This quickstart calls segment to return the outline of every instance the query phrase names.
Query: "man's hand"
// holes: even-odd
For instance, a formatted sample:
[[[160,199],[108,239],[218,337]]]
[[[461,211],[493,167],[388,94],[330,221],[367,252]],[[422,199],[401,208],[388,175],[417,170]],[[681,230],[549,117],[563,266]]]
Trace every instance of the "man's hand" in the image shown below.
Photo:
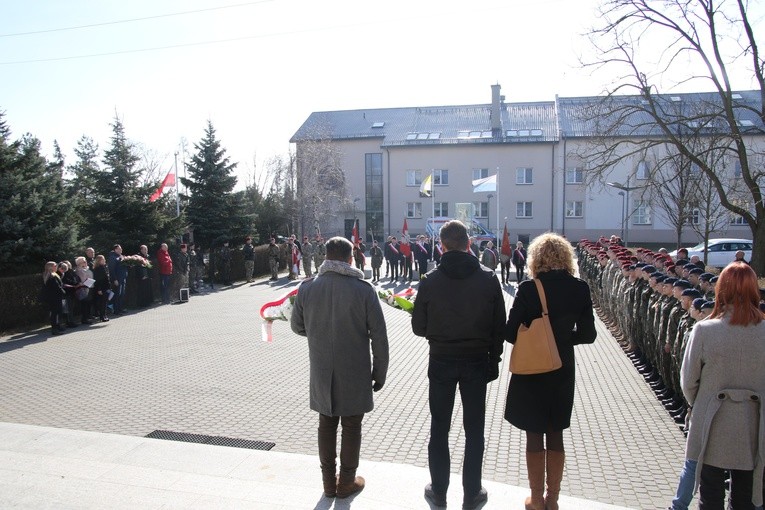
[[[373,392],[377,392],[383,388],[384,384],[383,382],[374,382],[373,385]]]

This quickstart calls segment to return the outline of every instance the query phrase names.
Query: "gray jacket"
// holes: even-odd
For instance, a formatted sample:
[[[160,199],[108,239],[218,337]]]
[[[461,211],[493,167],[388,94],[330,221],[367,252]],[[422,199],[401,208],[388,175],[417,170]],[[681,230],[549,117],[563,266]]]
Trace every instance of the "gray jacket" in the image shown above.
[[[296,298],[291,318],[291,328],[297,334],[308,337],[310,368],[310,409],[328,416],[351,416],[366,413],[374,409],[372,383],[384,384],[389,361],[387,330],[380,302],[373,287],[363,280],[364,274],[345,262],[326,260],[319,269],[319,276],[302,284]],[[372,356],[370,361],[370,339]]]
[[[762,506],[763,456],[765,452],[762,424],[763,416],[761,400],[765,394],[765,373],[762,369],[762,361],[765,357],[765,321],[749,326],[730,326],[727,318],[702,320],[695,324],[689,338],[681,369],[681,381],[683,392],[692,408],[689,432],[686,447],[686,458],[726,469],[754,470],[753,503]]]

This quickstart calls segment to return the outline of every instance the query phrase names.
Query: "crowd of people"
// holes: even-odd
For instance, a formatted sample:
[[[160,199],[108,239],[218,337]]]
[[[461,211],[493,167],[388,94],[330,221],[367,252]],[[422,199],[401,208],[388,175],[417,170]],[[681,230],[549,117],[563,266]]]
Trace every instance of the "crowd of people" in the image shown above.
[[[740,253],[716,276],[696,257],[689,259],[687,250],[679,249],[674,260],[664,249],[657,252],[641,248],[630,250],[624,248],[616,237],[580,241],[577,250],[581,278],[589,282],[601,317],[618,339],[622,347],[687,436],[686,459],[671,510],[684,510],[689,507],[695,487],[699,486],[699,509],[723,508],[726,476],[730,487],[730,508],[752,508],[763,503],[762,481],[765,464],[764,411],[760,403],[765,391],[765,376],[759,367],[765,355],[764,291],[759,289],[756,275]]]
[[[115,244],[109,253],[96,255],[94,248],[86,248],[83,255],[74,258],[74,264],[68,261],[46,262],[42,276],[43,282],[38,299],[48,310],[52,335],[59,335],[68,328],[92,324],[96,321],[105,322],[110,320],[109,313],[120,316],[126,312],[126,291],[129,285],[135,286],[136,303],[139,308],[144,308],[155,303],[153,283],[154,263],[158,274],[161,302],[168,305],[171,301],[170,296],[171,278],[176,274],[180,279],[180,286],[190,288],[190,293],[196,293],[205,268],[204,260],[198,246],[179,245],[177,254],[171,256],[167,243],[162,243],[154,258],[150,256],[146,245],[140,246],[138,255],[124,255],[121,244]]]

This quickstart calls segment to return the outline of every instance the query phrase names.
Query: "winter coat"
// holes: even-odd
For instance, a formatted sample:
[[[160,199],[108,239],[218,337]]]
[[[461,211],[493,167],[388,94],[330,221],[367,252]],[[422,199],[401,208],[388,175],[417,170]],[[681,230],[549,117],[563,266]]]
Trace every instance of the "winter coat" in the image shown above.
[[[492,248],[487,247],[482,254],[481,259],[481,263],[486,267],[490,269],[495,270],[497,266],[499,261],[497,252]]]
[[[49,278],[45,281],[41,295],[42,300],[47,306],[50,312],[56,313],[60,313],[63,309],[62,301],[65,296],[65,292],[61,278],[58,273],[55,272],[48,277]]]
[[[527,262],[526,260],[527,256],[526,250],[522,248],[516,248],[513,252],[512,258],[512,262],[514,266],[519,267],[525,267]]]
[[[683,392],[692,409],[686,447],[686,458],[724,469],[755,470],[753,480],[754,505],[762,505],[763,456],[765,452],[765,418],[762,400],[765,396],[765,372],[762,368],[762,361],[765,357],[765,321],[750,326],[731,326],[726,317],[699,321],[691,332],[681,366],[681,383]],[[758,401],[751,400],[751,395],[758,395]],[[697,481],[701,469],[697,469]]]
[[[107,265],[103,265],[101,266],[94,266],[93,271],[93,277],[95,281],[93,289],[96,291],[100,291],[104,292],[109,290],[111,285],[110,276]]]
[[[505,304],[500,284],[493,272],[480,265],[477,259],[467,252],[449,251],[443,254],[439,267],[428,272],[419,285],[411,321],[413,334],[426,337],[429,343],[431,355],[458,357],[491,353],[495,358],[501,355],[503,344],[503,329],[505,321]]]
[[[378,246],[373,246],[370,250],[371,261],[371,265],[373,268],[377,268],[381,267],[383,259],[383,253],[382,249]]]
[[[127,266],[122,263],[122,255],[118,254],[114,251],[108,253],[107,264],[109,273],[112,278],[120,283],[125,282],[128,272]]]
[[[294,332],[308,338],[310,370],[310,409],[328,416],[351,416],[366,413],[374,409],[372,383],[384,384],[387,373],[389,358],[388,342],[386,325],[379,299],[372,285],[364,281],[362,272],[346,263],[334,260],[326,260],[321,266],[317,277],[303,282],[296,297],[291,318],[291,327]],[[372,358],[370,362],[370,339]]]
[[[551,430],[562,430],[569,427],[573,407],[575,383],[575,366],[574,345],[592,343],[597,336],[589,287],[587,283],[562,270],[543,272],[537,276],[543,286],[547,303],[549,318],[562,364],[560,369],[547,373],[531,375],[512,374],[508,389],[504,418],[519,429],[540,433]],[[505,338],[514,345],[520,324],[529,326],[531,321],[542,316],[541,302],[534,281],[529,279],[519,285],[509,316],[505,330]]]
[[[159,267],[160,275],[172,275],[173,271],[173,262],[171,257],[168,251],[160,249],[157,252],[156,256]]]

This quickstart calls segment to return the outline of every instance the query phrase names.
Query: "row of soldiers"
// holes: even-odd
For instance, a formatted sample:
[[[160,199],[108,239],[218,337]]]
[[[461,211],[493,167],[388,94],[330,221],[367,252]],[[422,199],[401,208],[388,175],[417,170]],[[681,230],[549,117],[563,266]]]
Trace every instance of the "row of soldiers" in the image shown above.
[[[714,307],[714,288],[718,277],[703,268],[703,263],[697,265],[679,254],[675,261],[669,255],[640,248],[633,252],[602,237],[596,242],[582,239],[577,248],[580,276],[589,283],[604,320],[614,330],[622,346],[679,424],[684,420],[687,406],[680,385],[680,367],[685,349],[693,324],[709,315]]]

